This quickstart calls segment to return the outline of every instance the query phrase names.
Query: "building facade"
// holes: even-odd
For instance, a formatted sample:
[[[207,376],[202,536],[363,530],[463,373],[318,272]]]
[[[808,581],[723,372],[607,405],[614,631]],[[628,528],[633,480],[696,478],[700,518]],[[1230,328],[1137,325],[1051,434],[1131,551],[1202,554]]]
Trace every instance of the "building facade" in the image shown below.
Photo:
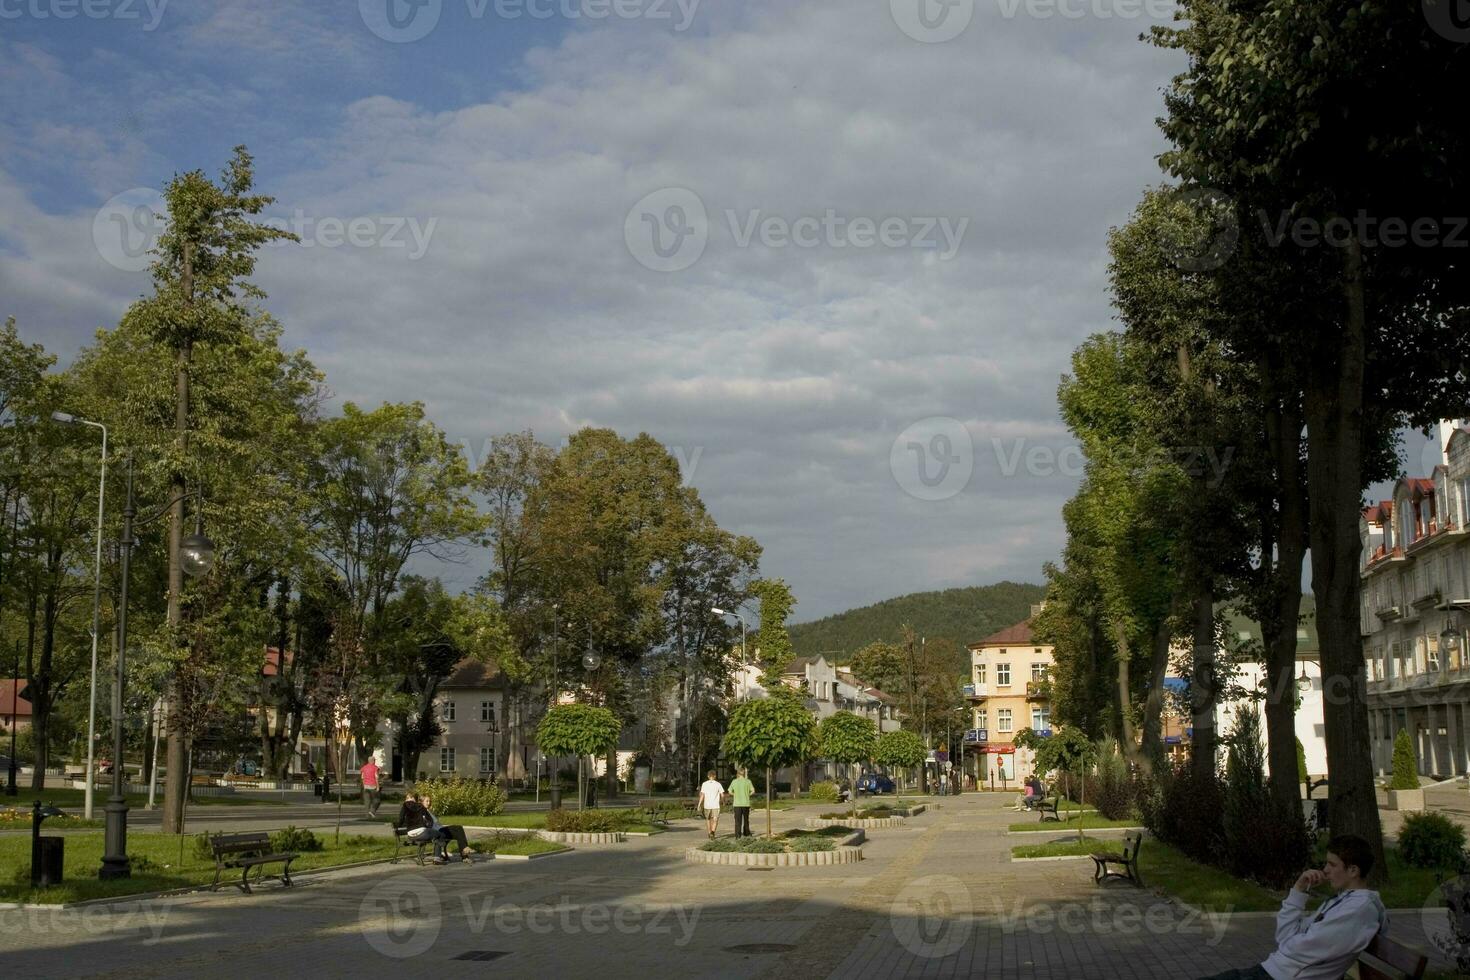
[[[1362,548],[1360,620],[1364,646],[1372,757],[1379,774],[1391,771],[1393,739],[1401,729],[1409,732],[1422,774],[1449,778],[1470,771],[1470,667],[1466,630],[1470,620],[1470,434],[1460,419],[1442,423],[1439,430],[1440,461],[1428,477],[1400,479],[1391,497],[1363,510],[1360,525]]]
[[[999,631],[969,646],[971,658],[971,678],[964,691],[971,705],[972,729],[963,741],[965,773],[985,784],[1012,783],[1032,775],[1032,753],[1014,746],[1014,734],[1027,727],[1048,735],[1051,729],[1049,677],[1053,667],[1053,648],[1036,639],[1029,619]]]

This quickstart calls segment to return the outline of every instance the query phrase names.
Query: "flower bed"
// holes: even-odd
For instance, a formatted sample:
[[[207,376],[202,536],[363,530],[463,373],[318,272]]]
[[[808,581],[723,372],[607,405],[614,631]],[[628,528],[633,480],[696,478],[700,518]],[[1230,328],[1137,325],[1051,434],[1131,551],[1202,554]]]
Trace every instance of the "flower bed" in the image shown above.
[[[767,867],[829,865],[862,860],[860,844],[865,840],[865,832],[847,827],[833,827],[818,832],[795,830],[779,837],[719,838],[685,852],[685,859],[699,863]]]
[[[925,810],[925,805],[920,804],[902,808],[896,808],[882,805],[859,808],[856,817],[844,812],[832,812],[824,813],[817,817],[809,817],[805,819],[805,825],[810,828],[846,826],[868,829],[902,827],[908,817],[916,816]]]

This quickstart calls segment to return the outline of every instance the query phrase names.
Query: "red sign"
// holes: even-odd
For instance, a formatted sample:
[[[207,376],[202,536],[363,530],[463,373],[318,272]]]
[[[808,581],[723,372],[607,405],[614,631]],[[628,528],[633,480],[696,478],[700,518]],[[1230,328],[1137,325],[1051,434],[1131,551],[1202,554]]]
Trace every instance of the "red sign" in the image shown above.
[[[987,744],[978,747],[980,752],[984,754],[1014,754],[1014,746],[1007,744]]]

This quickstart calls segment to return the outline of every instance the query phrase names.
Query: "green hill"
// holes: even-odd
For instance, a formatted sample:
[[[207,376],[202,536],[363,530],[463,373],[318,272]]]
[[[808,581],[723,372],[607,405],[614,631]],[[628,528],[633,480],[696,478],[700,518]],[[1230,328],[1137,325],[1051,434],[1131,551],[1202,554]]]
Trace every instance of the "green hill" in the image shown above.
[[[796,655],[826,654],[829,659],[844,658],[875,640],[899,641],[901,624],[907,623],[930,643],[947,638],[960,648],[1028,617],[1032,604],[1040,602],[1045,591],[1043,586],[1005,581],[992,585],[913,593],[809,622],[791,625],[789,631]]]

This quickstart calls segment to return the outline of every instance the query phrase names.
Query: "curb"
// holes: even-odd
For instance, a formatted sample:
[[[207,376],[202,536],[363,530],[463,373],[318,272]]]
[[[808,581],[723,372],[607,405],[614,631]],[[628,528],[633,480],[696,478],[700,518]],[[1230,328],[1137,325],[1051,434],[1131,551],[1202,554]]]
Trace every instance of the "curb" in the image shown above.
[[[1044,825],[1034,830],[1021,831],[1007,830],[1007,836],[1025,836],[1043,833],[1061,833],[1076,834],[1077,828],[1069,827],[1065,824],[1058,824],[1054,825]],[[1081,828],[1084,834],[1138,831],[1143,831],[1147,829],[1141,826],[1118,826],[1116,827]]]
[[[1010,859],[1012,863],[1043,862],[1065,861],[1072,860],[1090,860],[1090,855],[1061,855],[1059,856],[1047,856],[1023,858],[1014,856]]]
[[[846,837],[831,851],[773,853],[714,852],[693,848],[684,850],[685,860],[697,863],[731,866],[762,867],[830,866],[864,860],[860,845],[867,839],[864,831],[859,829]]]
[[[626,842],[626,835],[622,832],[595,833],[591,832],[557,832],[545,830],[534,831],[544,840],[558,843],[571,844],[575,843],[588,844],[603,844],[622,843]]]

